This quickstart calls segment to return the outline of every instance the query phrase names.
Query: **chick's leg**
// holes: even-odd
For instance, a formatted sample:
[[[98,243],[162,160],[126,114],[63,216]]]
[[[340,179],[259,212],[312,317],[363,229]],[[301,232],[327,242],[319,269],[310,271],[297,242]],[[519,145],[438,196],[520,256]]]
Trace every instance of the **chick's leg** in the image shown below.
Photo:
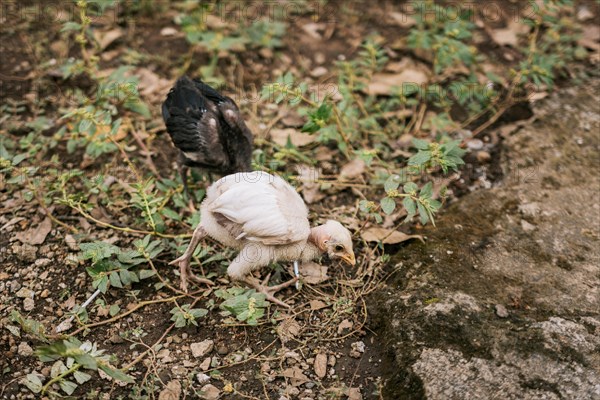
[[[183,185],[185,195],[188,199],[188,207],[192,213],[196,212],[194,205],[193,198],[189,190],[187,179],[189,167],[185,165],[183,160],[179,159],[177,162],[178,169]]]
[[[170,265],[179,265],[180,269],[180,280],[181,278],[180,286],[183,292],[187,292],[188,290],[187,285],[188,279],[197,283],[202,283],[210,285],[214,283],[207,279],[198,277],[190,270],[190,261],[193,254],[201,239],[205,237],[207,233],[201,225],[198,225],[194,232],[191,240],[186,250],[183,255],[170,263]]]
[[[256,291],[265,295],[266,299],[283,307],[290,308],[290,306],[275,297],[274,293],[292,285],[297,281],[296,277],[279,285],[273,286],[267,286],[270,274],[267,277],[262,283],[251,275],[252,271],[262,266],[268,265],[269,259],[254,255],[249,256],[248,248],[244,248],[236,258],[230,265],[227,270],[228,275],[234,280],[243,282],[256,290]]]

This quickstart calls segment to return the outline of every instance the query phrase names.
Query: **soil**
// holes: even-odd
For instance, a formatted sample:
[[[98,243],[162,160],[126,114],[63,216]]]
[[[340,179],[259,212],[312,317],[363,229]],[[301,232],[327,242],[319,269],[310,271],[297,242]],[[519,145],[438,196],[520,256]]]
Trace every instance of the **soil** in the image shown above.
[[[199,325],[172,330],[171,303],[150,304],[113,323],[101,325],[79,336],[118,357],[117,367],[132,362],[150,346],[161,343],[128,373],[137,381],[134,389],[97,375],[77,389],[73,398],[167,398],[164,387],[175,380],[182,386],[182,398],[197,398],[207,381],[216,387],[223,398],[279,399],[351,398],[358,399],[542,398],[575,399],[600,398],[598,379],[600,340],[598,248],[598,178],[592,171],[598,166],[597,81],[586,88],[568,90],[538,106],[518,105],[481,137],[492,159],[483,163],[470,153],[460,178],[452,184],[451,208],[444,210],[436,229],[421,230],[428,242],[386,247],[393,256],[377,277],[330,266],[332,280],[304,288],[300,294],[290,289],[279,295],[295,307],[288,315],[273,307],[258,326],[232,323],[222,316],[211,290],[198,292],[199,305],[210,310],[207,317],[197,320]],[[15,324],[7,318],[14,309],[53,330],[70,311],[93,293],[91,281],[62,227],[53,226],[43,243],[29,245],[16,237],[43,224],[46,211],[25,201],[23,191],[12,192],[6,182],[0,182],[0,317],[3,326]],[[390,23],[385,16],[397,4],[383,1],[379,9],[354,1],[328,4],[317,16],[326,40],[311,40],[302,26],[314,21],[313,16],[297,15],[284,38],[284,46],[271,54],[241,53],[234,63],[227,58],[218,62],[232,87],[257,88],[292,65],[300,76],[307,76],[318,64],[330,69],[336,60],[353,58],[366,35],[376,32],[387,38],[405,37],[408,30]],[[63,81],[39,73],[38,66],[48,53],[58,58],[62,48],[50,46],[60,39],[60,24],[42,17],[39,10],[2,23],[0,76],[2,103],[25,108],[6,125],[13,139],[27,135],[26,122],[39,115],[57,118],[56,106],[49,100],[54,91],[86,86],[85,82]],[[134,49],[146,57],[148,68],[161,77],[174,78],[189,47],[183,36],[163,37],[161,29],[173,26],[174,13],[147,16],[141,11],[129,25],[117,14],[117,23],[128,31],[110,50]],[[49,378],[51,364],[40,362],[31,350],[41,343],[22,332],[20,338],[5,329],[0,329],[0,398],[17,399],[37,398],[20,381],[34,370]],[[119,305],[122,311],[148,300],[166,300],[172,293],[153,287],[157,280],[99,296],[104,305]],[[127,246],[138,236],[99,228],[57,206],[56,214],[74,224],[88,227],[83,237]],[[156,145],[155,164],[168,175],[175,154],[166,135],[156,137]],[[351,197],[343,192],[312,208],[315,213],[342,206]],[[55,151],[62,163],[76,166],[85,159],[79,152],[71,156],[62,145]],[[155,264],[166,279],[175,284],[179,281],[166,256]],[[212,339],[215,349],[200,358],[193,357],[191,345]],[[89,308],[90,323],[108,319],[107,308],[96,303]],[[119,163],[101,158],[85,166],[90,174]],[[327,355],[326,375],[318,377],[314,365],[318,355]],[[194,54],[190,72],[207,63],[206,54]],[[150,127],[162,131],[157,99]],[[222,265],[217,272],[219,286],[230,287]],[[498,129],[521,120],[518,130],[506,134]],[[499,304],[507,309],[509,317],[498,318],[494,307]],[[285,371],[301,371],[307,381],[292,379]],[[102,68],[117,67],[117,58],[101,61]],[[366,278],[361,288],[352,285],[355,278]],[[259,118],[249,105],[245,110],[253,120]],[[535,372],[545,364],[549,365],[549,374]],[[529,210],[534,202],[540,209],[530,216]],[[310,305],[310,301],[323,301],[324,307]],[[22,7],[37,6],[38,2],[24,2]],[[486,52],[501,53],[499,48],[485,48]],[[480,387],[471,387],[468,382],[484,382]],[[328,73],[319,82],[333,79]],[[386,286],[380,281],[390,273]],[[76,46],[67,47],[72,56]],[[231,383],[234,393],[225,391]],[[367,251],[361,244],[356,252]]]

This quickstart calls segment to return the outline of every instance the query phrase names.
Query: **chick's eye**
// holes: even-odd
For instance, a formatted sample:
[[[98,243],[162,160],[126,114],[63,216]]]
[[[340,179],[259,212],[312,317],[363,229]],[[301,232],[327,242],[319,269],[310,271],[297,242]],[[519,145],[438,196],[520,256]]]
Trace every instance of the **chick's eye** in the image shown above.
[[[344,250],[344,247],[341,245],[336,245],[335,248],[336,251],[340,251]]]

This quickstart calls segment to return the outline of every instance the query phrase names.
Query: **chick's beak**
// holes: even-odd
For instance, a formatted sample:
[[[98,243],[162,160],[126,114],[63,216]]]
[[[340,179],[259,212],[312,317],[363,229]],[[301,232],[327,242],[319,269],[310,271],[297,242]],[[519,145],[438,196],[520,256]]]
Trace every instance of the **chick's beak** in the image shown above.
[[[357,263],[356,262],[355,256],[353,252],[352,252],[342,255],[341,258],[342,260],[352,266],[353,266]]]

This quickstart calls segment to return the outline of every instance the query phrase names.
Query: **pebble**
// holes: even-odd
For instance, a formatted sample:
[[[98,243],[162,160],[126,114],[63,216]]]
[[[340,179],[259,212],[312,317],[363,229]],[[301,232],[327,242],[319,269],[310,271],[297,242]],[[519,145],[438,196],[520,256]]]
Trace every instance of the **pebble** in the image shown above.
[[[328,359],[327,355],[323,353],[319,353],[315,358],[314,363],[314,368],[316,375],[320,378],[324,378],[327,372],[327,359]]]
[[[192,354],[195,358],[199,358],[203,357],[209,353],[214,349],[214,341],[209,339],[208,339],[201,342],[193,343],[190,345]]]
[[[220,355],[227,355],[229,352],[229,350],[226,345],[222,344],[220,344],[217,348],[217,353]]]
[[[35,303],[33,299],[31,298],[25,298],[23,301],[23,307],[25,311],[30,311],[34,309],[35,307]]]
[[[509,315],[509,313],[505,306],[501,304],[496,304],[495,307],[495,312],[498,317],[503,318],[507,318]]]
[[[521,221],[521,226],[524,232],[531,232],[535,230],[536,228],[536,226],[530,223],[523,219]]]
[[[34,264],[38,267],[44,267],[50,264],[51,262],[51,260],[47,258],[39,258],[41,259],[37,259]],[[39,277],[43,280],[45,278]]]
[[[18,354],[21,356],[25,357],[33,355],[33,350],[29,344],[25,342],[21,342],[18,347]]]
[[[27,288],[23,287],[16,293],[16,296],[20,298],[33,298],[35,293],[31,290]]]
[[[178,32],[178,30],[176,28],[172,27],[163,27],[165,28],[161,29],[160,34],[162,36],[173,36],[177,34]]]
[[[68,248],[73,251],[79,251],[79,247],[78,247],[76,239],[70,234],[67,234],[65,237],[65,242]]]
[[[312,77],[317,78],[321,77],[328,73],[328,69],[322,66],[318,66],[311,71],[310,74]]]
[[[467,142],[467,147],[472,150],[480,150],[483,148],[484,144],[482,140],[478,139],[472,139]]]
[[[478,151],[476,156],[478,161],[481,163],[485,163],[491,160],[491,156],[489,152],[485,151],[481,150],[483,151]]]
[[[37,255],[37,247],[27,244],[20,245],[14,244],[12,248],[14,253],[17,257],[23,261],[32,262],[36,261]]]
[[[198,373],[196,376],[196,378],[199,384],[202,385],[208,383],[210,380],[210,376],[206,374],[202,373]]]
[[[205,371],[209,369],[211,364],[211,359],[212,358],[208,357],[200,364],[199,368],[203,371]]]
[[[206,400],[216,400],[218,399],[220,395],[220,391],[218,388],[211,384],[207,384],[201,388],[201,391],[200,398]]]

